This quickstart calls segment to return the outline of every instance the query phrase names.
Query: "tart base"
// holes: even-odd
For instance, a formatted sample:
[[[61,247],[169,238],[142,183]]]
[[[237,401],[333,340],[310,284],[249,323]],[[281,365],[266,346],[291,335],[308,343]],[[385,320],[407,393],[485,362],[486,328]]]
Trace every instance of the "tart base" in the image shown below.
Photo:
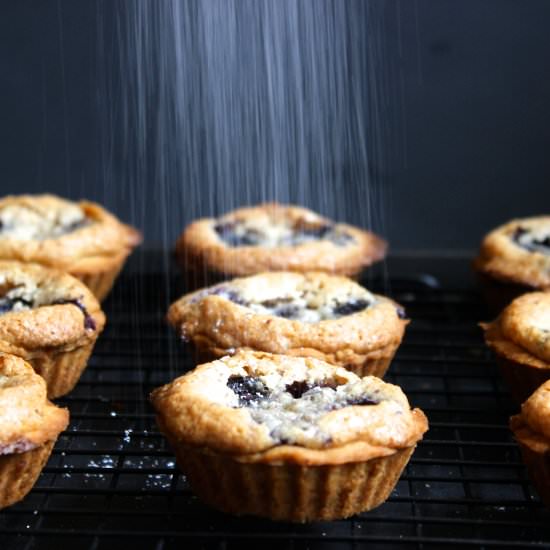
[[[214,453],[172,441],[179,467],[185,472],[194,491],[204,502],[224,512],[236,515],[254,515],[281,521],[299,522],[324,521],[345,518],[371,509],[383,503],[389,496],[415,448],[411,447],[400,450],[391,455],[358,462],[313,466],[284,463],[267,464],[241,461],[236,457]]]
[[[47,386],[48,398],[52,399],[60,397],[68,393],[75,387],[87,365],[88,360],[95,344],[95,340],[90,343],[72,350],[59,352],[47,352],[35,357],[26,359],[32,366],[36,373],[45,379]]]
[[[34,485],[48,459],[54,446],[55,440],[51,440],[32,450],[22,453],[15,453],[7,455],[0,455],[0,509],[4,508],[21,500],[28,494]]]

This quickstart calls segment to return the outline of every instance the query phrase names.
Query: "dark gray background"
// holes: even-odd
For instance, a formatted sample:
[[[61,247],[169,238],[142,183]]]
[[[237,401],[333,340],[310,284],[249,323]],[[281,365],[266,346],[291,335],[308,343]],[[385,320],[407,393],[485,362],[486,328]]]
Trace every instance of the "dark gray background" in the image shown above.
[[[383,0],[371,2],[350,2],[346,4],[347,16],[355,26],[348,45],[353,52],[377,47],[377,63],[369,80],[359,74],[364,94],[373,77],[378,83],[378,103],[371,110],[383,103],[383,120],[376,140],[371,140],[370,184],[375,193],[373,227],[389,237],[393,250],[472,250],[486,230],[512,217],[550,211],[550,77],[548,67],[550,56],[550,3],[546,0]],[[122,120],[117,115],[126,90],[120,68],[120,27],[129,3],[74,0],[2,0],[0,7],[0,173],[2,194],[51,191],[72,198],[84,197],[100,201],[122,218],[143,228],[148,246],[172,241],[190,217],[222,209],[222,204],[211,200],[203,207],[195,185],[187,190],[185,180],[160,189],[154,172],[140,175],[142,181],[132,186],[132,174],[136,172],[132,139],[121,137]],[[366,183],[356,179],[341,192],[352,196],[339,216],[360,223],[362,202],[352,195]],[[237,180],[226,182],[231,205],[245,201]],[[350,179],[354,179],[353,155],[345,159]],[[104,110],[110,108],[109,127],[105,126]],[[174,186],[182,191],[171,201]],[[369,22],[362,20],[375,11]]]

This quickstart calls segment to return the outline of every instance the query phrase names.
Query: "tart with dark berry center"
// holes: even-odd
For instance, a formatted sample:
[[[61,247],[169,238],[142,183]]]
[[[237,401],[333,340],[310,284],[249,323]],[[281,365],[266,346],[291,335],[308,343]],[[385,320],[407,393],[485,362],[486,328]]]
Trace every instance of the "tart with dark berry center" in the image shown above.
[[[49,398],[58,397],[68,392],[74,387],[86,365],[89,356],[105,322],[105,317],[95,297],[85,285],[70,275],[35,264],[0,261],[0,351],[10,353],[23,358],[46,380]]]
[[[520,414],[513,416],[510,420],[510,426],[521,449],[523,458],[529,472],[530,477],[543,501],[550,508],[550,381],[547,381],[532,394],[522,406]]]
[[[523,293],[534,290],[545,290],[550,289],[550,215],[514,220],[490,232],[483,240],[479,254],[474,263],[474,267],[482,283],[488,299],[489,303],[499,310],[516,297]]]
[[[122,223],[97,204],[84,201],[76,203],[50,195],[22,195],[6,197],[0,200],[0,259],[36,263],[68,272],[83,281],[100,300],[106,296],[113,284],[127,257],[135,246],[142,240],[138,231]]]
[[[336,365],[343,366],[359,374],[372,374],[383,377],[403,336],[407,321],[404,317],[404,310],[396,303],[382,296],[374,295],[350,279],[323,273],[309,273],[271,272],[233,280],[183,296],[170,307],[167,318],[184,339],[193,343],[203,358],[220,357],[241,348],[291,355],[316,357]]]
[[[59,433],[66,428],[68,421],[68,411],[57,407],[47,400],[45,381],[35,373],[29,364],[17,357],[0,352],[0,509],[8,506],[22,499],[32,488],[51,452]]]
[[[346,224],[335,223],[305,208],[272,204],[265,204],[260,206],[238,209],[218,219],[201,219],[188,226],[179,239],[176,246],[176,255],[184,270],[189,274],[194,274],[202,281],[214,280],[230,276],[244,276],[266,271],[293,271],[297,272],[320,271],[355,277],[365,267],[383,258],[387,247],[385,241],[372,233]]]
[[[503,374],[509,385],[512,394],[518,403],[522,403],[537,387],[550,378],[550,291],[527,293],[517,298],[509,305],[503,311],[494,322],[481,325],[485,332],[485,340],[487,344],[495,353]]]
[[[281,520],[307,521],[345,517],[377,506],[387,498],[415,447],[427,428],[426,418],[419,409],[411,410],[405,396],[398,387],[387,384],[375,377],[360,378],[350,372],[315,359],[242,351],[235,355],[203,365],[154,392],[152,398],[159,425],[174,449],[181,468],[186,472],[195,491],[208,503],[230,513],[259,515]]]

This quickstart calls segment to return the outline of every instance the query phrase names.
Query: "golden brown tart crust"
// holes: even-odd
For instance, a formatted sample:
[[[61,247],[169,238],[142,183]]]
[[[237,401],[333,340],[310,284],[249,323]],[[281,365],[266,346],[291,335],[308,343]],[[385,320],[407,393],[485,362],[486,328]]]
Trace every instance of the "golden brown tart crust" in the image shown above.
[[[402,390],[373,377],[360,378],[346,370],[312,358],[302,358],[247,351],[200,366],[193,371],[154,391],[151,398],[157,413],[157,422],[173,448],[180,466],[187,475],[194,490],[204,501],[228,513],[261,515],[273,519],[299,522],[342,518],[370,509],[382,503],[389,495],[419,440],[427,429],[427,421],[420,409],[411,410]]]
[[[178,239],[176,246],[176,256],[184,269],[200,275],[205,271],[217,275],[244,276],[265,271],[322,271],[342,275],[355,276],[365,267],[383,258],[388,244],[375,234],[346,224],[336,224],[305,208],[270,203],[236,210],[216,219],[200,219],[189,225]],[[253,235],[252,243],[247,235]]]
[[[141,242],[141,234],[135,229],[122,223],[115,217],[99,205],[88,201],[73,202],[51,195],[19,195],[0,198],[0,259],[39,263],[43,265],[64,270],[85,281],[100,274],[111,282],[108,286],[104,280],[94,280],[98,288],[91,288],[99,299],[104,299],[116,275],[133,248]]]
[[[478,257],[474,260],[474,268],[479,272],[490,278],[503,282],[524,286],[533,289],[550,289],[550,216],[540,216],[513,220],[491,231],[483,240]]]
[[[494,322],[480,324],[485,332],[485,340],[487,344],[495,353],[503,374],[509,384],[513,396],[521,404],[537,387],[550,377],[550,292],[531,292],[521,296],[508,305]]]
[[[49,397],[57,397],[72,389],[85,365],[90,352],[105,323],[105,317],[97,300],[86,286],[68,274],[36,264],[23,264],[18,262],[0,261],[0,351],[16,355],[30,362],[37,372],[47,378]]]
[[[310,273],[270,272],[230,281],[186,295],[171,305],[168,314],[168,320],[185,340],[191,341],[205,356],[218,357],[242,348],[301,356],[313,356],[339,366],[344,366],[359,374],[383,375],[402,339],[407,322],[402,308],[390,299],[372,294],[350,279],[323,273]]]

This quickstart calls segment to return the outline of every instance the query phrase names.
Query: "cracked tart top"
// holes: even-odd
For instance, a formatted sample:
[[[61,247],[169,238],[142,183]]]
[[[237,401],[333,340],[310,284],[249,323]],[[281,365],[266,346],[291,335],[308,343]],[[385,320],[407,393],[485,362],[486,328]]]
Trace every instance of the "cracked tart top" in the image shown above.
[[[99,266],[127,256],[134,247],[141,242],[141,234],[135,229],[122,223],[114,216],[97,204],[87,201],[73,202],[51,195],[20,195],[0,198],[0,259],[32,262],[73,272],[92,271]]]
[[[267,271],[322,271],[344,275],[356,275],[365,267],[383,258],[388,244],[375,234],[346,224],[336,223],[302,207],[269,203],[235,210],[219,218],[201,219],[189,224],[176,243],[176,254],[184,268],[199,272],[206,270],[222,274],[241,276]]]
[[[303,358],[240,350],[236,355],[198,366],[195,370],[154,391],[151,396],[161,430],[173,441],[199,447],[204,447],[212,451],[237,455],[242,461],[261,462],[286,461],[307,464],[337,464],[390,455],[400,449],[414,446],[428,428],[426,418],[420,409],[412,410],[401,389],[371,376],[361,378],[346,370],[312,358]]]

